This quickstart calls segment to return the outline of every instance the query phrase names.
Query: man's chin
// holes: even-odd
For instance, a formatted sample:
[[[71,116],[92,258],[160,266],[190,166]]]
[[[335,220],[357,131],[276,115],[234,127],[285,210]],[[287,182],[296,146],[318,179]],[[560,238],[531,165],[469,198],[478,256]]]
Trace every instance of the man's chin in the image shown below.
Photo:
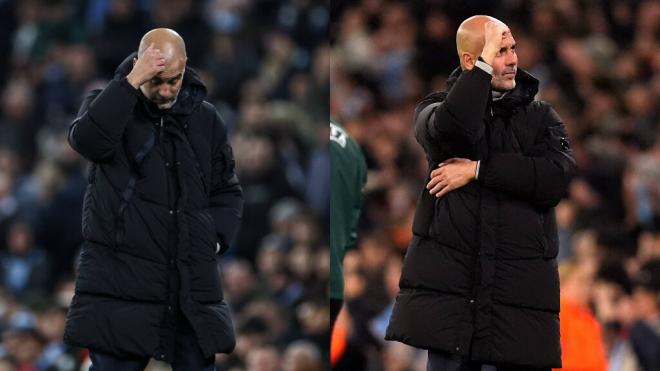
[[[172,107],[173,103],[173,101],[169,101],[165,103],[156,103],[159,109],[168,109]]]
[[[516,81],[512,79],[512,81],[495,85],[492,86],[493,90],[501,92],[505,92],[510,91],[514,89],[516,85]]]

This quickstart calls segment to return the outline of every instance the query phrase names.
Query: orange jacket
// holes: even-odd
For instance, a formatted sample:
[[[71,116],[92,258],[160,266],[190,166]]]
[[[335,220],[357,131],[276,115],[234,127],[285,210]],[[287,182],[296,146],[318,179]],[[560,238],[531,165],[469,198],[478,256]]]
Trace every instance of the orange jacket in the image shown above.
[[[562,361],[563,367],[555,370],[568,371],[605,371],[607,368],[607,358],[603,342],[601,328],[600,324],[589,309],[578,304],[564,296],[561,296],[560,311],[560,323],[562,354]]]

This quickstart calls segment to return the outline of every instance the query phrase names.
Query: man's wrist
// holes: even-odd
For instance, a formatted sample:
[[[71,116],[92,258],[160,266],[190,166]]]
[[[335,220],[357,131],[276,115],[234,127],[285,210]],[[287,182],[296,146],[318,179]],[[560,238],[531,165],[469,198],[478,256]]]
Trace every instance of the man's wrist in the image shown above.
[[[483,58],[481,57],[480,56],[475,64],[475,67],[477,67],[491,75],[493,74],[493,69],[491,65],[485,62]]]
[[[477,160],[476,162],[475,169],[475,173],[474,178],[475,180],[479,180],[480,162],[480,160]]]
[[[129,74],[126,77],[127,82],[134,88],[137,90],[140,86],[141,85],[134,77]]]
[[[492,66],[494,58],[495,58],[496,52],[484,49],[480,55],[479,58],[489,65]]]

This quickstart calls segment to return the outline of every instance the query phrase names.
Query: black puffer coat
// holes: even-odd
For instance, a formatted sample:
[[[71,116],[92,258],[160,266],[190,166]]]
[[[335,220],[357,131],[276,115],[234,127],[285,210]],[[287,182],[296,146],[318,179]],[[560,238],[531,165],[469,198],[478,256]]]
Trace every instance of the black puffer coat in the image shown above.
[[[207,357],[219,352],[230,352],[235,344],[232,324],[227,305],[223,300],[216,260],[216,246],[228,247],[239,226],[243,204],[242,192],[234,171],[234,161],[225,125],[212,105],[204,101],[206,90],[194,70],[187,68],[176,103],[171,109],[161,111],[126,81],[125,77],[131,68],[132,55],[120,65],[113,80],[102,90],[95,90],[86,98],[69,132],[69,141],[72,147],[92,163],[84,201],[82,222],[84,242],[77,275],[76,290],[67,318],[64,340],[68,343],[119,356],[151,357],[169,362],[173,361],[177,315],[179,309],[191,323],[203,352]]]
[[[386,335],[387,339],[401,341],[416,347],[449,352],[487,363],[524,365],[539,367],[561,367],[559,332],[559,285],[556,258],[558,247],[557,232],[553,208],[564,195],[575,166],[563,123],[547,103],[533,100],[538,88],[537,80],[522,70],[518,70],[516,88],[497,101],[492,100],[489,74],[478,68],[463,72],[456,70],[449,79],[447,92],[432,94],[421,103],[416,111],[416,138],[425,149],[431,168],[448,158],[459,157],[481,161],[479,179],[438,199],[423,191],[420,197],[413,227],[414,236],[405,257],[398,295]]]

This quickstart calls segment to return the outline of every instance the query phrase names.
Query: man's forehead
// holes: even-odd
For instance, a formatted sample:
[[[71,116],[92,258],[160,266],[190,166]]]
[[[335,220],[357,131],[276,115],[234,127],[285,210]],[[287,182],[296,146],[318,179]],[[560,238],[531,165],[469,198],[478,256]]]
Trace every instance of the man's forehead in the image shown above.
[[[168,79],[176,76],[183,73],[185,69],[185,62],[178,60],[174,60],[166,64],[165,70],[159,72],[156,76],[162,79]]]
[[[183,70],[175,71],[168,71],[166,70],[158,73],[156,76],[160,79],[166,80],[169,79],[179,76],[183,74],[184,70],[182,69]]]

